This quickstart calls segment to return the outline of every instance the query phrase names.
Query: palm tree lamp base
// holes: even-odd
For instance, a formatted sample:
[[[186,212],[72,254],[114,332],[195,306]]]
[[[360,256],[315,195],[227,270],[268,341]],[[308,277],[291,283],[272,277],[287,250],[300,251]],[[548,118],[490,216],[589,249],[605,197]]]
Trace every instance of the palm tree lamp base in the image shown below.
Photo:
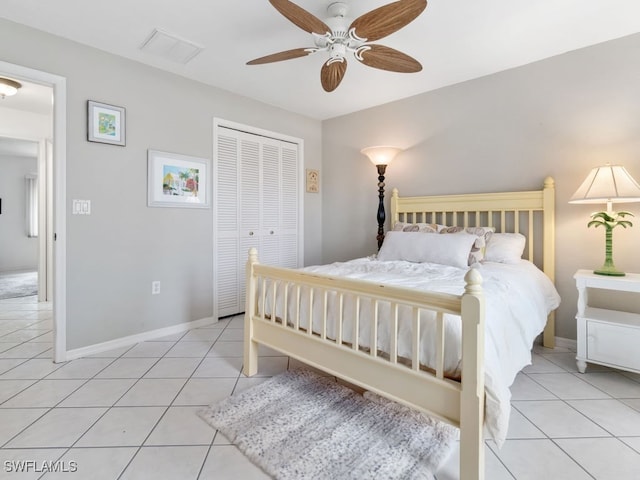
[[[624,228],[631,227],[633,223],[623,218],[634,215],[627,211],[615,212],[609,211],[606,212],[597,212],[591,215],[592,220],[588,223],[588,227],[595,226],[593,227],[603,226],[605,229],[605,261],[603,266],[599,270],[594,270],[594,274],[610,276],[625,276],[625,273],[620,271],[615,268],[613,261],[612,234],[615,227],[620,226]]]
[[[604,266],[597,270],[594,270],[594,274],[610,276],[624,276],[627,275],[623,272],[616,270],[615,267],[611,268],[607,268]]]

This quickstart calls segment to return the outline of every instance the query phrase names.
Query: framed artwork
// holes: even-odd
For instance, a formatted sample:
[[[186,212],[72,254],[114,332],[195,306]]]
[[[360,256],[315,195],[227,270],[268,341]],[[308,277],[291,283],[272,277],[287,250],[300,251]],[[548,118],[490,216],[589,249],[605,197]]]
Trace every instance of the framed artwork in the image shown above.
[[[126,121],[124,108],[88,100],[87,124],[88,132],[88,141],[125,146],[125,125]]]
[[[309,193],[319,193],[319,171],[315,169],[306,169],[306,191]]]
[[[207,159],[153,150],[148,150],[148,206],[155,207],[208,208],[210,203],[209,180],[209,160]]]

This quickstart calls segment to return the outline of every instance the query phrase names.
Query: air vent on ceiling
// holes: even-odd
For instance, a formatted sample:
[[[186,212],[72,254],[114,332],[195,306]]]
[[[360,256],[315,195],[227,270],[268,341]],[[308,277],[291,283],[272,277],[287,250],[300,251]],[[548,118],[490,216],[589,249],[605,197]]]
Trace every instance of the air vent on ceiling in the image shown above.
[[[185,64],[195,57],[199,53],[203,50],[204,47],[155,28],[154,30],[141,46],[140,49],[145,52],[154,54],[174,62]]]

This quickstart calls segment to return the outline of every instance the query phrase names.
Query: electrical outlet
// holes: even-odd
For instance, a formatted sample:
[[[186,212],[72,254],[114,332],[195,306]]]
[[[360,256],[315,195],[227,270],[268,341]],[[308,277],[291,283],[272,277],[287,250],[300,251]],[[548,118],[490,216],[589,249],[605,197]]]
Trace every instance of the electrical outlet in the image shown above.
[[[152,287],[151,292],[153,295],[160,294],[161,281],[153,281],[152,283]]]

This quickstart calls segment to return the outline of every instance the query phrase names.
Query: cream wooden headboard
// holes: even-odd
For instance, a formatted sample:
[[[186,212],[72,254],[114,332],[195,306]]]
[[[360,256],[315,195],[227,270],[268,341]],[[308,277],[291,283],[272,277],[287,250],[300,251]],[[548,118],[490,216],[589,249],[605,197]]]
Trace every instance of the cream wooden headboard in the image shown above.
[[[452,226],[491,226],[496,228],[496,232],[519,232],[527,237],[525,257],[537,264],[553,282],[555,277],[555,184],[552,177],[546,177],[542,190],[530,191],[430,196],[408,197],[400,197],[397,189],[393,188],[391,200],[391,221],[393,226],[396,222],[419,223],[437,223]],[[546,347],[553,348],[555,343],[555,317],[553,311],[549,317],[544,333],[543,342]]]

